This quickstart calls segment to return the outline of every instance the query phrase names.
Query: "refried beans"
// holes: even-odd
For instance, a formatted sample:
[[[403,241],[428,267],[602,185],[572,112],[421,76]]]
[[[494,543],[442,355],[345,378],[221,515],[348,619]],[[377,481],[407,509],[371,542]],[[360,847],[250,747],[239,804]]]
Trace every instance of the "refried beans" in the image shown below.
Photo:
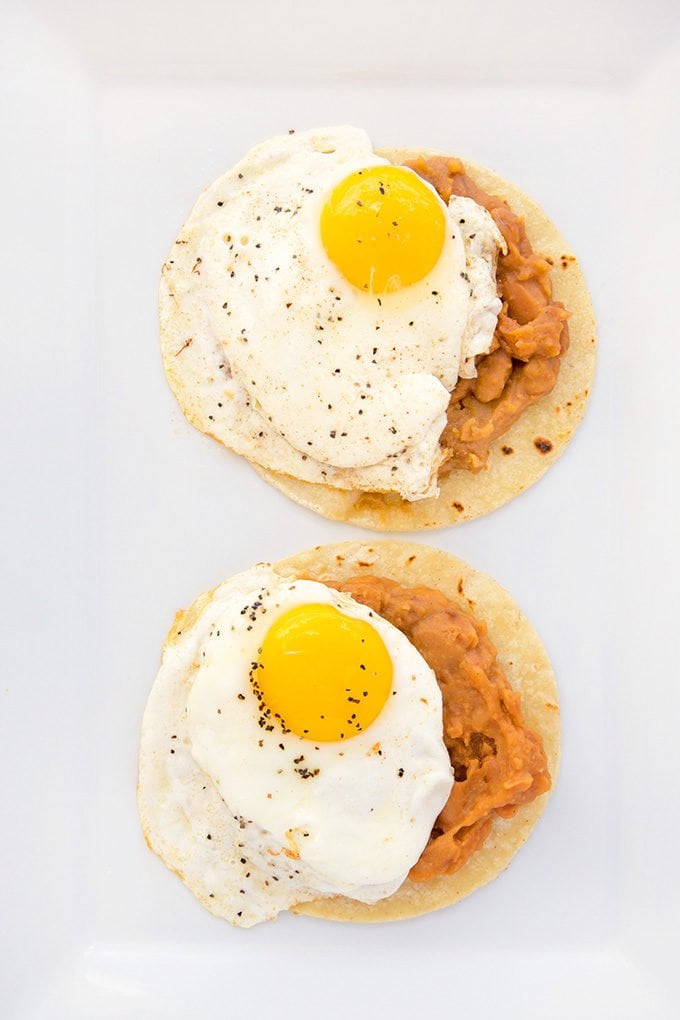
[[[357,577],[329,585],[353,596],[403,632],[435,672],[443,697],[444,742],[450,754],[455,780],[450,797],[436,821],[428,844],[409,875],[416,882],[455,872],[481,847],[489,834],[495,816],[511,818],[519,807],[551,789],[551,780],[541,738],[523,724],[519,693],[512,689],[497,659],[496,649],[487,634],[487,626],[437,591],[426,587],[406,588],[391,580],[375,577]]]
[[[523,221],[502,198],[486,193],[466,173],[463,163],[457,158],[438,157],[420,158],[404,163],[433,185],[446,203],[452,194],[470,197],[490,213],[506,241],[508,252],[498,257],[497,270],[498,293],[503,302],[490,352],[477,358],[477,378],[460,379],[452,393],[448,407],[447,423],[440,440],[446,458],[439,470],[441,476],[456,468],[479,472],[487,462],[490,443],[505,433],[526,409],[555,388],[561,360],[569,345],[568,312],[560,302],[553,301],[549,262],[533,252]]]

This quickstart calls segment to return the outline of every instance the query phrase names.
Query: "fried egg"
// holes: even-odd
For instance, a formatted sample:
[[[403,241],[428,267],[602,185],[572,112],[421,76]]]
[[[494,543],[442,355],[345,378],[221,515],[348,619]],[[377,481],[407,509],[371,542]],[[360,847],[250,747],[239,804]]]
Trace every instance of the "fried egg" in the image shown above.
[[[153,846],[175,868],[207,907],[236,925],[247,926],[272,917],[293,904],[324,896],[345,895],[369,904],[394,893],[426,845],[435,820],[449,796],[454,778],[442,734],[442,699],[434,673],[404,635],[366,607],[318,582],[285,577],[261,564],[218,587],[168,646],[145,713],[140,764],[140,811],[155,834]]]
[[[301,478],[341,487],[397,492],[407,500],[434,495],[449,396],[459,377],[475,375],[474,357],[489,350],[500,305],[495,286],[495,259],[504,242],[490,215],[471,199],[453,196],[447,205],[413,170],[392,164],[374,152],[366,133],[356,128],[344,127],[282,136],[259,145],[203,195],[177,244],[190,246],[166,267],[174,304],[191,345],[179,351],[171,372],[195,373],[193,418],[208,419],[207,431],[260,465]]]

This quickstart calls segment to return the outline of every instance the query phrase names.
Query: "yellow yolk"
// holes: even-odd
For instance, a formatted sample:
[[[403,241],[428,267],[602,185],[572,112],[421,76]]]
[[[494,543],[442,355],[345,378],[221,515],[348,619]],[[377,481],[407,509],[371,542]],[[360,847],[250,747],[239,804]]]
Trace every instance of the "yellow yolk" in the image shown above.
[[[368,622],[346,616],[334,607],[326,604],[310,604],[296,607],[283,614],[272,626],[264,639],[258,667],[253,673],[256,691],[266,706],[285,728],[306,739],[323,742],[345,740],[368,728],[380,713],[391,691],[393,671],[392,662],[382,638]]]
[[[353,172],[334,188],[323,209],[321,217],[321,237],[328,257],[355,287],[377,294],[388,293],[418,282],[432,270],[440,257],[445,240],[446,216],[442,202],[430,187],[412,171],[399,166],[383,165]]]

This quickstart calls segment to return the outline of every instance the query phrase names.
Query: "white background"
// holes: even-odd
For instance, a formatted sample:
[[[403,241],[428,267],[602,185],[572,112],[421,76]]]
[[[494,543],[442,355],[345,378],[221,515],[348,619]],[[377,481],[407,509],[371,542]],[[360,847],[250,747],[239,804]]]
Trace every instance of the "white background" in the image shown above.
[[[3,665],[0,687],[0,766],[2,770],[0,1015],[7,1018],[290,1017],[458,1016],[671,1018],[680,1008],[676,975],[678,891],[678,472],[680,365],[678,319],[680,19],[673,0],[610,3],[430,2],[175,0],[113,3],[37,0],[2,6],[2,230],[0,406],[2,410]],[[346,122],[366,127],[376,145],[423,145],[450,151],[495,168],[545,205],[582,260],[599,319],[598,379],[585,423],[561,461],[536,487],[484,520],[419,537],[468,559],[507,586],[535,625],[554,659],[563,706],[563,768],[543,820],[506,875],[451,910],[388,927],[341,926],[292,916],[243,932],[211,918],[143,845],[134,800],[138,727],[162,641],[176,608],[251,562],[366,533],[317,518],[270,489],[248,466],[187,426],[165,382],[157,349],[156,292],[160,264],[199,191],[257,141],[283,130]]]

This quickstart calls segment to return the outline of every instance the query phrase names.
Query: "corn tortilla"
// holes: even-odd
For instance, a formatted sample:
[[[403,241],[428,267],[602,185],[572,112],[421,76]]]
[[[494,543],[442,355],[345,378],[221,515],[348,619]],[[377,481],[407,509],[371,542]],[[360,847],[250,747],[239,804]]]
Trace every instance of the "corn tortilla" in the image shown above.
[[[480,573],[452,555],[421,544],[395,540],[370,543],[354,541],[321,546],[275,564],[280,573],[323,581],[342,580],[360,574],[385,576],[408,587],[424,585],[437,589],[485,622],[511,686],[521,691],[524,722],[542,736],[553,782],[559,765],[559,715],[557,691],[549,659],[536,633],[511,598],[494,580]],[[529,834],[544,809],[549,793],[520,808],[512,819],[496,818],[487,841],[456,874],[421,883],[406,882],[394,895],[371,906],[342,897],[317,900],[291,908],[296,912],[333,920],[375,922],[405,919],[449,905],[500,875]],[[146,840],[208,910],[219,915],[219,898],[213,898],[204,877],[211,864],[204,840],[196,836],[184,814],[168,806],[167,755],[158,754],[149,725],[143,729],[140,762],[139,808]],[[154,719],[165,712],[166,726],[156,727],[165,739],[165,730],[180,731],[190,680],[185,678],[175,683],[173,691],[152,707]],[[164,654],[176,644],[179,632],[186,636],[212,600],[211,591],[200,596],[188,610],[178,613],[164,646]],[[191,797],[208,799],[201,809],[211,817],[212,832],[219,831],[219,816],[223,803],[196,765]]]

